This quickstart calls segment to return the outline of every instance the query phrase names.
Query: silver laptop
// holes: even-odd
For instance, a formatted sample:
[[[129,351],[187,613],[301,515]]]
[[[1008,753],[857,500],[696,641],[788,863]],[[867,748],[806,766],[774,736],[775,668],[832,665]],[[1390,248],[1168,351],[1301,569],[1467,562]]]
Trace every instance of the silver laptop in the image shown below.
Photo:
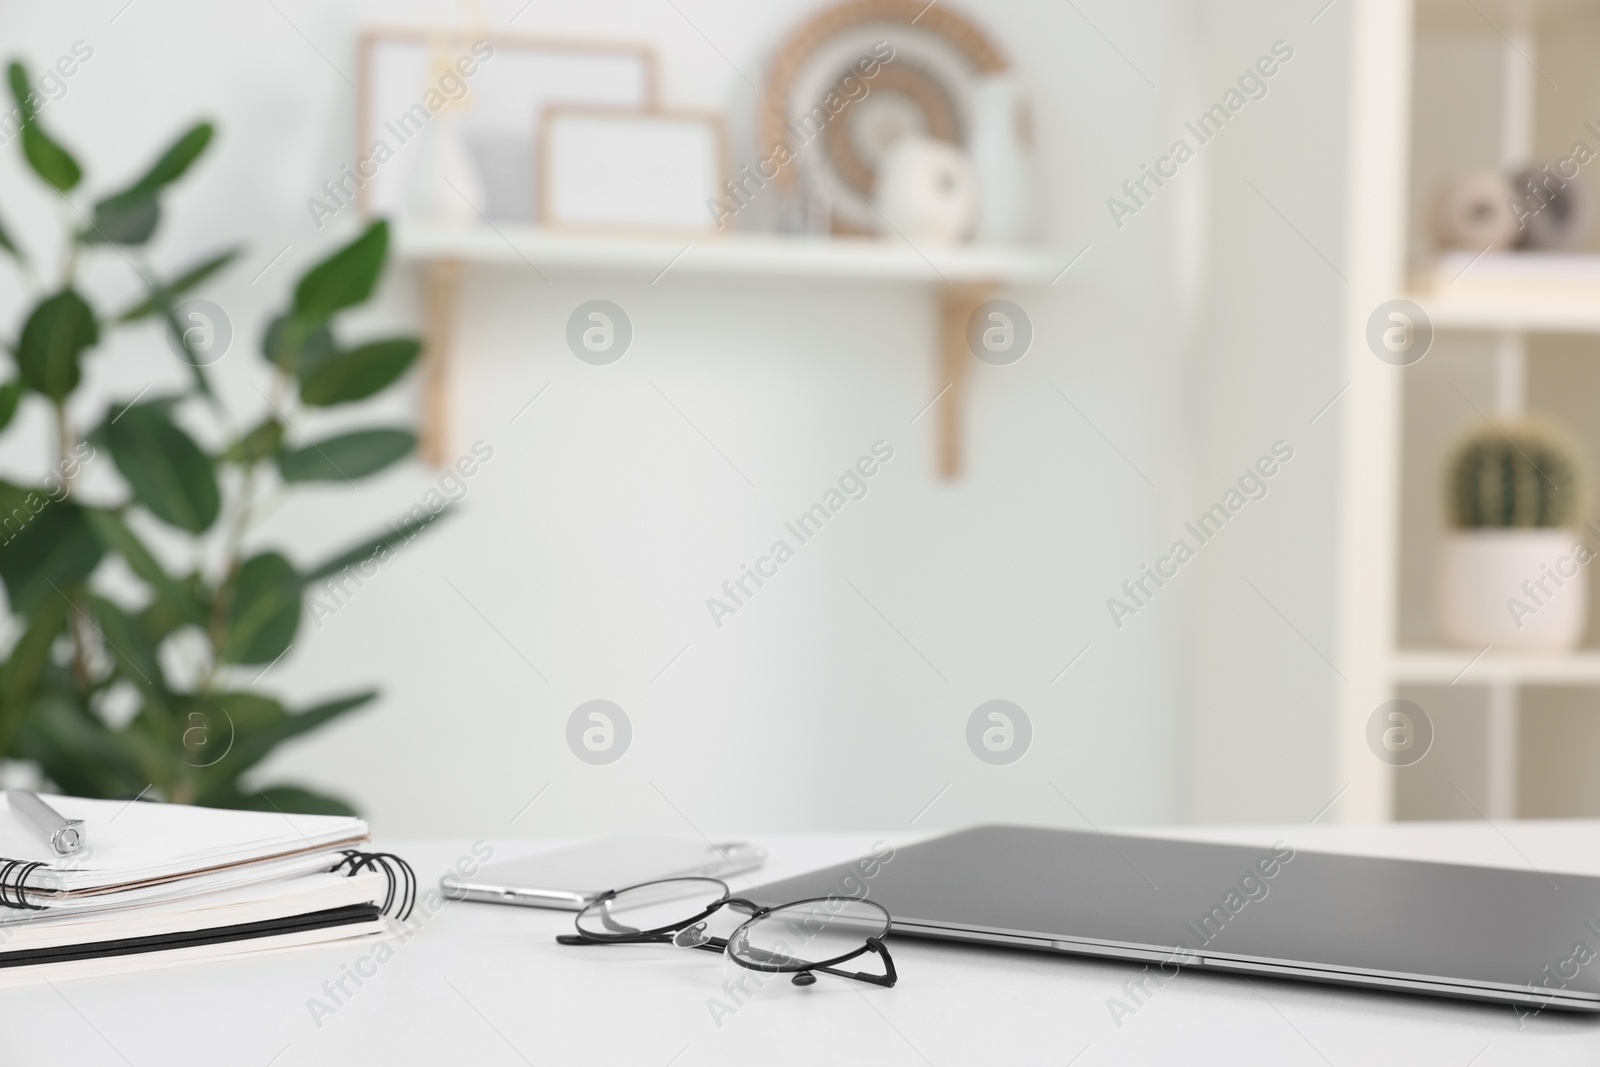
[[[892,914],[892,934],[968,941],[1155,963],[1167,978],[1188,967],[1553,1008],[1600,1011],[1600,877],[1307,852],[1282,844],[1266,848],[1013,826],[982,826],[741,893],[761,904],[777,904],[835,893],[878,901]]]

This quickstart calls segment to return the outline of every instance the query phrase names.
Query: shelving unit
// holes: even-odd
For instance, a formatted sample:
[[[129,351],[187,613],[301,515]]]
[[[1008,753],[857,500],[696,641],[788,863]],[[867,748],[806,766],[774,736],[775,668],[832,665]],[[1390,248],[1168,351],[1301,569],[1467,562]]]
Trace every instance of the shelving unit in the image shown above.
[[[1374,709],[1406,687],[1480,688],[1484,695],[1483,814],[1495,819],[1517,816],[1524,691],[1541,686],[1600,686],[1600,650],[1587,648],[1564,654],[1537,655],[1494,649],[1420,648],[1403,645],[1400,631],[1403,446],[1406,434],[1408,368],[1381,366],[1365,343],[1366,320],[1379,303],[1401,294],[1424,308],[1436,332],[1431,360],[1449,359],[1463,349],[1490,350],[1492,397],[1484,412],[1497,417],[1519,417],[1528,402],[1528,336],[1539,334],[1600,334],[1600,253],[1434,252],[1409,224],[1408,209],[1426,202],[1417,174],[1438,160],[1411,157],[1415,128],[1432,137],[1460,136],[1498,149],[1475,163],[1510,170],[1535,162],[1540,100],[1547,78],[1538,66],[1541,37],[1575,21],[1600,27],[1600,12],[1562,0],[1486,0],[1470,6],[1444,0],[1372,0],[1353,9],[1354,53],[1365,57],[1353,90],[1351,202],[1355,238],[1347,319],[1347,368],[1356,400],[1345,412],[1340,632],[1350,681],[1339,698],[1339,774],[1353,784],[1343,817],[1355,820],[1396,818],[1396,770],[1374,759],[1365,744],[1365,726]],[[1429,33],[1470,40],[1486,55],[1498,49],[1498,113],[1455,101],[1454,125],[1419,113],[1412,80],[1420,42]]]
[[[423,265],[426,345],[421,445],[424,458],[442,464],[451,454],[451,388],[461,275],[466,265],[532,271],[538,280],[596,272],[652,284],[686,278],[763,278],[798,281],[844,281],[874,284],[909,284],[927,287],[938,295],[940,379],[950,386],[939,401],[940,473],[950,478],[961,468],[963,386],[970,357],[965,334],[967,320],[978,306],[1006,286],[1051,286],[1072,262],[1073,254],[1042,248],[973,245],[920,248],[899,240],[791,237],[745,234],[723,236],[625,237],[551,231],[528,226],[486,225],[471,226],[400,225],[395,232],[397,256]]]

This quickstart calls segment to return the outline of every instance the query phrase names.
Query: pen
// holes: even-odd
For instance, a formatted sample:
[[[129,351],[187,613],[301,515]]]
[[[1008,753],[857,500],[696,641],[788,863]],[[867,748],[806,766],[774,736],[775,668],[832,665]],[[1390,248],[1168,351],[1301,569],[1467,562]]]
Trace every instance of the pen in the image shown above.
[[[5,794],[9,806],[25,823],[47,842],[58,856],[68,856],[78,853],[86,842],[81,828],[84,820],[66,819],[48,805],[32,791],[21,789],[6,789]]]

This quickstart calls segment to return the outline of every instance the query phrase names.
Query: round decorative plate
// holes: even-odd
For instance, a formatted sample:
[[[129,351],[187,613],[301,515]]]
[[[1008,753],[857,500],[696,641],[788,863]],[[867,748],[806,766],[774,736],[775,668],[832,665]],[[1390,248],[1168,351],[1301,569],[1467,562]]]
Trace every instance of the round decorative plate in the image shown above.
[[[826,199],[835,233],[874,233],[882,227],[871,199],[877,166],[887,148],[906,134],[920,133],[966,147],[972,126],[972,91],[976,81],[1007,70],[1007,61],[981,28],[943,4],[929,5],[923,0],[852,0],[824,11],[798,28],[781,47],[770,69],[763,111],[763,156],[785,145],[795,162],[779,169],[778,181],[791,185],[797,177]]]

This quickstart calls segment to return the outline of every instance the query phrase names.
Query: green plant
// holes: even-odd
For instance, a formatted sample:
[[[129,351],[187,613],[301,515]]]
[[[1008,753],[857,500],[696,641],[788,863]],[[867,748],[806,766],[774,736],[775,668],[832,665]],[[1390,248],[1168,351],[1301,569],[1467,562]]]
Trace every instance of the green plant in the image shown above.
[[[286,439],[296,409],[342,406],[366,399],[393,385],[417,359],[419,342],[400,336],[346,348],[335,338],[335,319],[371,297],[387,256],[388,227],[381,221],[300,277],[288,307],[270,321],[262,345],[272,380],[260,412],[246,428],[237,424],[208,381],[201,341],[180,323],[177,300],[234,261],[238,248],[212,256],[167,281],[158,280],[141,253],[160,222],[162,196],[204,153],[214,129],[202,122],[178,137],[135,181],[94,201],[86,214],[72,202],[83,172],[70,152],[41,127],[26,72],[14,62],[7,73],[21,120],[21,149],[28,164],[62,204],[67,229],[58,282],[38,295],[9,348],[17,373],[0,391],[0,431],[28,404],[49,411],[57,466],[38,486],[0,482],[0,571],[17,635],[0,670],[0,756],[36,761],[56,787],[81,796],[150,796],[205,805],[334,813],[351,811],[345,802],[293,784],[254,789],[240,780],[280,743],[348,713],[377,696],[369,689],[293,713],[253,684],[294,643],[308,586],[409,540],[433,518],[405,522],[316,566],[300,567],[280,552],[253,546],[252,527],[268,494],[302,482],[349,482],[383,469],[413,451],[415,436],[406,428],[362,428],[292,448]],[[75,424],[91,400],[79,390],[84,364],[112,331],[148,320],[166,324],[170,346],[186,366],[184,389],[108,405],[85,434]],[[135,267],[147,295],[118,314],[102,315],[81,283],[85,261],[95,256]],[[85,466],[93,466],[95,486],[111,486],[108,503],[82,502],[74,486]],[[0,245],[37,290],[32,262],[1,225]],[[199,663],[190,671],[168,669],[183,646]],[[184,426],[195,426],[224,445],[208,451]],[[164,561],[177,556],[193,562],[177,573]]]
[[[1500,425],[1470,437],[1458,447],[1449,469],[1450,511],[1454,526],[1465,528],[1536,528],[1568,525],[1578,514],[1580,493],[1579,469],[1573,448],[1551,429],[1526,424]]]

